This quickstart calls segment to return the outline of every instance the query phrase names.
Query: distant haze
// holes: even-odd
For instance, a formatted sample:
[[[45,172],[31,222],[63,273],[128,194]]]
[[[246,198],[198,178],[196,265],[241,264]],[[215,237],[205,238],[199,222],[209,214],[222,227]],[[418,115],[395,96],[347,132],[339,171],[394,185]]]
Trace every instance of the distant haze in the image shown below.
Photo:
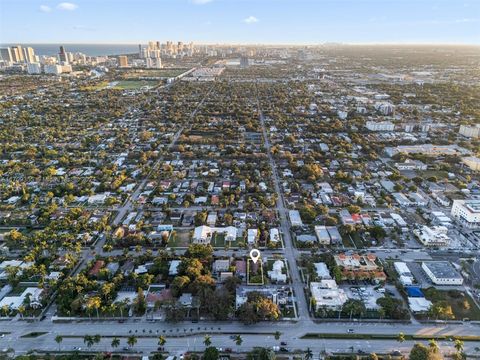
[[[138,45],[128,44],[21,44],[13,43],[11,44],[1,44],[0,47],[19,45],[23,47],[32,47],[35,51],[35,55],[43,55],[54,56],[58,54],[60,45],[65,47],[66,51],[75,53],[79,52],[89,56],[114,55],[136,53],[138,53]]]

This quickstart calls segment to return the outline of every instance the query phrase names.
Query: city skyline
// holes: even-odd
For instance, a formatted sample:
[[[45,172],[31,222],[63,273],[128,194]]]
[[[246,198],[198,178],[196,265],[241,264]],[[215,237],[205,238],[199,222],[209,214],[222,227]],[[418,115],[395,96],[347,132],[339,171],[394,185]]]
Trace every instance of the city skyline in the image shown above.
[[[262,1],[242,0],[188,0],[176,1],[168,0],[156,2],[141,0],[132,4],[125,1],[103,1],[99,3],[89,0],[67,2],[36,0],[27,2],[23,1],[4,1],[0,6],[0,43],[47,44],[51,43],[92,44],[130,44],[141,43],[152,38],[162,41],[177,39],[205,44],[279,44],[304,45],[332,42],[359,44],[480,44],[480,35],[478,31],[480,7],[479,2],[465,1],[460,4],[448,0],[392,1],[364,0],[360,1],[344,0],[335,2],[330,0],[313,1],[267,0]],[[114,3],[115,16],[106,16]],[[16,21],[20,16],[24,21]]]

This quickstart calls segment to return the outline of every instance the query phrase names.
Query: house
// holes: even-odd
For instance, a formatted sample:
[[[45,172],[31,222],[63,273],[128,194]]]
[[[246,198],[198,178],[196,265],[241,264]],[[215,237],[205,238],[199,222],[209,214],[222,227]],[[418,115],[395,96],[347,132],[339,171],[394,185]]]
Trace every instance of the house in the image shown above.
[[[315,268],[317,278],[320,279],[332,279],[330,273],[326,264],[322,262],[318,263],[315,263],[313,264]]]
[[[315,233],[318,241],[320,244],[326,245],[330,244],[331,240],[329,233],[327,230],[326,226],[318,225],[316,225],[314,229],[315,229]]]
[[[299,227],[303,226],[303,223],[300,214],[298,210],[289,210],[289,216],[291,223],[292,227]]]
[[[181,261],[179,260],[173,260],[170,262],[169,269],[169,276],[176,276],[178,273],[178,268],[181,263]]]
[[[97,276],[100,270],[104,267],[105,263],[103,260],[97,260],[91,269],[90,268],[89,275],[92,276]]]
[[[235,275],[238,277],[242,278],[242,279],[246,277],[247,265],[245,260],[236,260],[235,265]]]
[[[20,295],[12,296],[5,296],[0,302],[0,309],[6,307],[12,310],[17,310],[25,304],[27,297],[29,297],[30,305],[33,308],[39,308],[43,305],[41,303],[44,292],[44,290],[40,288],[32,287],[27,287]]]
[[[213,266],[213,273],[220,274],[218,273],[224,272],[229,270],[230,266],[230,260],[228,259],[218,259],[214,261]]]
[[[287,279],[287,275],[283,273],[282,273],[284,266],[285,266],[283,261],[281,260],[277,260],[273,263],[272,267],[272,271],[268,271],[268,276],[273,282],[280,283],[285,283]]]
[[[217,219],[217,212],[210,212],[207,217],[206,223],[210,226],[215,226]]]
[[[145,296],[145,299],[147,304],[147,308],[151,309],[156,308],[160,304],[167,301],[174,300],[170,289],[167,289],[165,284],[151,284],[149,287]]]
[[[281,240],[280,239],[279,230],[276,228],[271,228],[269,232],[270,236],[270,242],[276,243]]]
[[[178,301],[181,306],[186,307],[192,307],[193,301],[193,297],[191,293],[184,293],[179,297]]]
[[[258,229],[248,229],[247,232],[247,243],[250,245],[252,245],[256,243],[258,235]]]
[[[93,205],[96,204],[104,204],[106,200],[110,195],[110,193],[108,192],[104,192],[106,193],[92,195],[88,197],[88,203]]]

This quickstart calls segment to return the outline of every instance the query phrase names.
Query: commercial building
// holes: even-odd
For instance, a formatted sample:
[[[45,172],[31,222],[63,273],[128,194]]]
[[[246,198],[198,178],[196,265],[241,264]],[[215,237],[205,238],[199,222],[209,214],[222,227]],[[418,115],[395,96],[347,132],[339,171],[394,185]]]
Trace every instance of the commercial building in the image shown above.
[[[62,73],[63,69],[61,65],[51,64],[48,64],[44,65],[44,70],[45,74],[51,74],[58,75]]]
[[[399,276],[399,280],[403,286],[409,286],[413,284],[415,279],[413,275],[405,262],[394,262],[394,267],[396,271]]]
[[[399,153],[414,154],[423,154],[431,156],[452,155],[469,155],[470,151],[457,145],[443,145],[424,144],[420,145],[404,145],[393,147],[386,147],[385,150],[386,154],[391,157]]]
[[[128,60],[127,56],[120,56],[119,55],[118,60],[119,67],[128,67]]]
[[[480,125],[476,124],[478,125],[473,126],[463,125],[460,126],[459,133],[460,134],[466,137],[473,138],[479,138],[480,136]]]
[[[471,170],[476,171],[480,171],[480,158],[472,156],[470,157],[466,157],[462,159],[462,162],[470,168]]]
[[[199,244],[210,244],[213,234],[218,233],[224,235],[226,241],[235,241],[237,236],[237,230],[234,226],[222,227],[212,227],[203,225],[195,228],[193,236],[193,242]]]
[[[371,280],[382,281],[386,281],[386,276],[381,266],[377,265],[376,260],[376,256],[373,254],[365,254],[367,255],[354,254],[348,255],[343,253],[333,256],[337,266],[341,269],[343,279]]]
[[[347,302],[348,298],[344,290],[339,288],[335,280],[324,279],[319,282],[310,282],[310,289],[313,305],[315,308],[315,312],[323,309],[327,310],[340,311],[345,303]]]
[[[448,230],[445,226],[437,226],[429,227],[425,225],[412,231],[414,234],[423,245],[430,247],[444,247],[450,245],[450,239],[447,234]]]
[[[371,131],[393,131],[395,127],[395,126],[392,122],[388,121],[375,122],[373,121],[367,121],[366,124],[366,128]]]
[[[454,200],[451,211],[452,216],[461,224],[466,227],[471,229],[475,229],[480,228],[480,200]]]
[[[427,262],[422,262],[422,268],[427,275],[435,285],[462,285],[464,280],[462,276],[454,269],[450,262],[444,261],[429,261]]]
[[[42,69],[40,63],[32,62],[27,64],[27,70],[28,74],[40,74]]]

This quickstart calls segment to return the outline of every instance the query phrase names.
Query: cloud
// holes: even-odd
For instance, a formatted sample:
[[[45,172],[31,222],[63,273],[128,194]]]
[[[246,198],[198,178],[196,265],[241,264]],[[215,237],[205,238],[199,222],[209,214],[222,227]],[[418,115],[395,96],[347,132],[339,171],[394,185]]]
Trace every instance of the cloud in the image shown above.
[[[246,18],[242,21],[247,24],[251,24],[259,22],[259,19],[253,16],[250,16]]]
[[[61,10],[72,11],[78,8],[78,5],[77,5],[73,3],[66,2],[62,2],[57,5],[57,8]]]
[[[45,12],[43,13],[48,13],[52,11],[51,7],[50,7],[46,5],[40,5],[40,11]]]
[[[191,0],[192,2],[193,3],[197,5],[201,5],[209,3],[213,1],[214,0]]]

